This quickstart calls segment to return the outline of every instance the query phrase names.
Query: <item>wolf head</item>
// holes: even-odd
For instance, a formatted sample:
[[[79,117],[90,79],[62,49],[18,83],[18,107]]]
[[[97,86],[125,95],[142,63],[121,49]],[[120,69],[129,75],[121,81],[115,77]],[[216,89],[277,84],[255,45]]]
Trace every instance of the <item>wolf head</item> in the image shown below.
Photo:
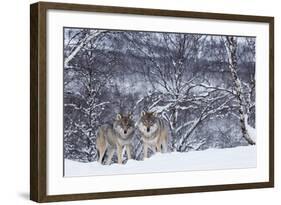
[[[153,133],[157,130],[158,126],[158,122],[157,119],[158,119],[155,112],[148,112],[142,111],[141,114],[141,116],[139,124],[139,128],[144,134],[149,135]]]
[[[118,113],[115,120],[114,127],[116,131],[120,134],[122,138],[126,138],[130,136],[134,130],[134,122],[132,118],[132,114],[130,113],[127,115]]]

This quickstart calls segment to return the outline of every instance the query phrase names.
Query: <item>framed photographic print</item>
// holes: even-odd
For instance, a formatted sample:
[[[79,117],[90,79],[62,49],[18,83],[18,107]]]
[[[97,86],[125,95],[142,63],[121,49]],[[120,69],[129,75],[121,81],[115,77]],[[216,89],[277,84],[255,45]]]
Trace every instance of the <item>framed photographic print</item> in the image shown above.
[[[30,110],[31,129],[30,142],[30,198],[35,201],[42,202],[169,194],[274,187],[274,21],[274,17],[163,10],[40,2],[31,5],[30,32],[31,91]]]

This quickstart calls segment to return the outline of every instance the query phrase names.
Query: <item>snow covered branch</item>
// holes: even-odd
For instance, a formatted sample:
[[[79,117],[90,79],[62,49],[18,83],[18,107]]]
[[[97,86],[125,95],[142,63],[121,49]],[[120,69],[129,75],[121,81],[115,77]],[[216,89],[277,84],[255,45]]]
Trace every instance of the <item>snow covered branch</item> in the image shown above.
[[[107,32],[103,30],[96,30],[94,31],[93,31],[82,40],[81,41],[71,53],[65,58],[64,63],[64,67],[69,67],[69,63],[82,48],[87,45],[88,42],[97,37],[103,33]]]

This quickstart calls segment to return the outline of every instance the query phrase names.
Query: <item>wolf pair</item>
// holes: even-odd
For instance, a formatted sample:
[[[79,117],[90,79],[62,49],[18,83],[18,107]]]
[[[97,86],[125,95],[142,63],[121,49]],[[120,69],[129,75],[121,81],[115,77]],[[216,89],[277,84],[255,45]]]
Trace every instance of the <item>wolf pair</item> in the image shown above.
[[[141,134],[141,139],[143,143],[144,149],[144,158],[147,158],[148,152],[148,148],[152,149],[153,152],[167,152],[168,146],[168,130],[165,125],[164,120],[158,117],[156,113],[152,112],[147,112],[143,111],[139,120],[135,126],[131,113],[127,115],[123,114],[117,114],[116,118],[112,124],[104,124],[98,129],[96,141],[96,147],[98,151],[99,155],[99,162],[102,163],[105,153],[108,155],[107,159],[106,164],[110,164],[112,158],[116,150],[117,152],[118,163],[122,165],[122,152],[124,147],[129,160],[131,157],[131,152],[132,140],[134,136],[135,128],[136,126]]]

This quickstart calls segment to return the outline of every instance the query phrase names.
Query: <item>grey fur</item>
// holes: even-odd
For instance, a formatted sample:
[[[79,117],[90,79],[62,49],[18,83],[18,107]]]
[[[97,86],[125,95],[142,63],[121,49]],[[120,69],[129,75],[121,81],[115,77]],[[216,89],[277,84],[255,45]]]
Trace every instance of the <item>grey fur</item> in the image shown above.
[[[143,142],[144,148],[144,158],[147,158],[148,150],[148,148],[150,148],[155,152],[167,152],[168,150],[168,129],[165,124],[164,120],[158,117],[157,117],[155,113],[143,112],[142,112],[140,120],[137,126],[141,133],[141,138]]]
[[[108,156],[106,164],[110,164],[112,158],[115,152],[116,150],[117,152],[117,156],[119,165],[120,164],[122,164],[122,152],[124,147],[125,147],[128,158],[129,159],[131,159],[131,145],[133,137],[134,129],[134,123],[130,115],[126,116],[119,114],[118,114],[116,119],[113,124],[105,124],[101,126],[98,130],[96,142],[96,147],[99,153],[99,161],[101,164],[106,151],[108,154]]]

